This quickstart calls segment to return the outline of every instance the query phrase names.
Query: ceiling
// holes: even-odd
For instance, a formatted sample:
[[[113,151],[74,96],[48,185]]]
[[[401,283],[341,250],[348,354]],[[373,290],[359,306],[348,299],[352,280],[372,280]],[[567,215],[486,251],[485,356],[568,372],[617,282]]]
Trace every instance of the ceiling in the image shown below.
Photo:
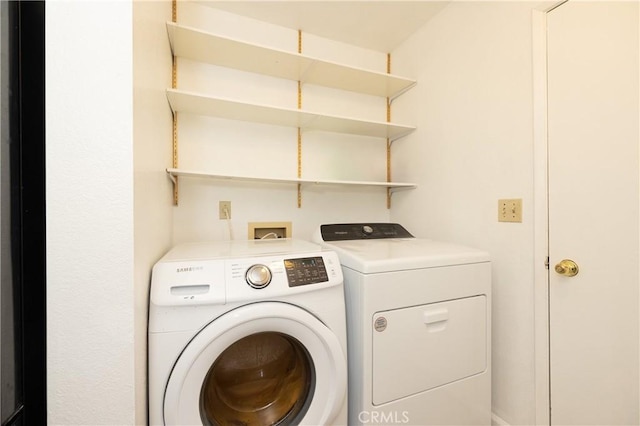
[[[234,1],[207,1],[209,6],[240,15],[313,34],[330,39],[386,53],[390,52],[448,4],[450,0],[444,1],[418,0],[412,1],[372,1],[368,0],[346,1],[329,0],[325,1],[300,0],[278,1],[252,1],[236,0]]]

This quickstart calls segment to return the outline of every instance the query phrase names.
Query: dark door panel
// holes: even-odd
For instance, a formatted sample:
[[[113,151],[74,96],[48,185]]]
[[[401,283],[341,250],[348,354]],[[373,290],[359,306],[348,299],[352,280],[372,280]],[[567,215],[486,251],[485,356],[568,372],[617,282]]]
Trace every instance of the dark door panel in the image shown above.
[[[1,201],[0,220],[1,290],[0,297],[1,331],[0,418],[3,426],[16,425],[46,425],[46,309],[45,182],[45,125],[44,2],[12,1],[0,3],[0,110],[1,114],[0,125],[0,191]]]

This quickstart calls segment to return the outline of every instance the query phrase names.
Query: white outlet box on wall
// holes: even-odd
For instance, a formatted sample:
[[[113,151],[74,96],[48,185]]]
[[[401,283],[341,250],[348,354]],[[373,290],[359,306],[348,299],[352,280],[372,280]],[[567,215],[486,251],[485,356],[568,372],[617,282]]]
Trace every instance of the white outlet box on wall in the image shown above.
[[[257,239],[280,238],[291,238],[292,233],[291,226],[291,222],[250,222],[248,225],[248,239]]]

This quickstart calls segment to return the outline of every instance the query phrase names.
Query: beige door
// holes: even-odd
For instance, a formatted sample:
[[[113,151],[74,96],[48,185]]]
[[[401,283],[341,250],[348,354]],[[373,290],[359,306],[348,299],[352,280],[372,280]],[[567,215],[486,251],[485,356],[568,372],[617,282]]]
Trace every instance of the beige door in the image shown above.
[[[639,225],[639,61],[638,2],[588,1],[570,1],[548,13],[548,106],[549,180],[549,244],[550,266],[549,290],[551,423],[555,425],[639,425]],[[556,272],[554,267],[564,259],[574,260],[579,268],[578,274],[572,277]],[[571,269],[565,266],[568,275]]]

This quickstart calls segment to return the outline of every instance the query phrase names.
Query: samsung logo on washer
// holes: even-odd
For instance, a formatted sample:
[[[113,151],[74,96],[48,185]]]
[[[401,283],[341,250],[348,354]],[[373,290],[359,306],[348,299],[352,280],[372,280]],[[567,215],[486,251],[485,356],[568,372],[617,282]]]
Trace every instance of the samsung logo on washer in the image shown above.
[[[199,271],[204,269],[204,267],[202,266],[191,266],[187,267],[180,267],[176,269],[177,274],[178,273],[189,272]]]

